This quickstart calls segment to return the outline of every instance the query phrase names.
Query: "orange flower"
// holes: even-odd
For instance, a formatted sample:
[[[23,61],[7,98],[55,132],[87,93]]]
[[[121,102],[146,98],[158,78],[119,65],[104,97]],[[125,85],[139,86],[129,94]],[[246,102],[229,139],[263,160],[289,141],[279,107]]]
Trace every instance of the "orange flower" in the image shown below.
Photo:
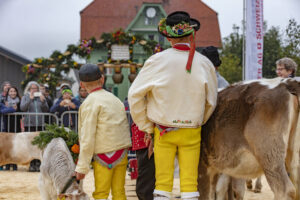
[[[79,152],[79,145],[75,144],[71,147],[71,151],[74,153],[78,154]]]

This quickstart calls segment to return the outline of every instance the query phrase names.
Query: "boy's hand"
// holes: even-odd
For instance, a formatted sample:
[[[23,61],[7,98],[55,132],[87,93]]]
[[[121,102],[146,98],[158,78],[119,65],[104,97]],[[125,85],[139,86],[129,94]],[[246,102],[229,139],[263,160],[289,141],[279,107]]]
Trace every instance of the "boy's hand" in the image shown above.
[[[79,173],[75,171],[75,175],[77,180],[81,180],[85,178],[85,174]]]

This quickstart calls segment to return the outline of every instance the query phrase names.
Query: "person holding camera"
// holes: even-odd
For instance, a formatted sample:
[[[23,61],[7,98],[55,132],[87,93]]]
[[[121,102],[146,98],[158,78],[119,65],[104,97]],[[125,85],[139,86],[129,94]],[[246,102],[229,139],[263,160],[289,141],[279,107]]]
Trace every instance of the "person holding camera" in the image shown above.
[[[36,81],[32,81],[27,84],[24,93],[25,94],[21,100],[21,106],[20,104],[21,111],[26,112],[35,113],[39,113],[48,112],[49,108],[46,99],[43,94],[39,91],[39,85]],[[42,115],[26,115],[24,118],[24,123],[25,131],[30,131],[28,132],[37,131],[42,131],[44,123]],[[29,171],[39,171],[40,160],[33,160],[32,162],[31,160]]]
[[[27,84],[27,85],[24,92],[25,94],[21,101],[21,106],[20,104],[21,111],[25,112],[38,113],[48,112],[49,108],[45,97],[40,91],[39,93],[39,85],[36,81],[32,81]],[[31,116],[25,116],[24,121],[25,132],[26,131],[41,131],[43,126],[43,122],[42,117],[41,115],[35,115]]]

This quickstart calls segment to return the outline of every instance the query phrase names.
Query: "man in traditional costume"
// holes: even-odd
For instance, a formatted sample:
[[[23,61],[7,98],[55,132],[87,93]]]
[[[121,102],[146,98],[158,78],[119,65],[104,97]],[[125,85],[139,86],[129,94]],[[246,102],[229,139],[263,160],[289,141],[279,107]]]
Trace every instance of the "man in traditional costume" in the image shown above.
[[[97,65],[91,64],[86,64],[80,68],[79,75],[81,87],[86,89],[89,95],[81,105],[79,109],[79,117],[78,130],[80,146],[80,150],[78,162],[75,170],[77,179],[83,179],[90,169],[90,164],[93,157],[94,161],[93,163],[95,183],[95,190],[93,193],[93,198],[98,200],[107,199],[111,189],[113,199],[120,200],[126,200],[125,191],[125,178],[128,160],[127,159],[127,150],[131,145],[131,141],[128,123],[124,106],[122,102],[115,96],[111,93],[106,91],[102,87],[104,79]]]
[[[165,200],[170,199],[173,185],[174,160],[177,153],[180,170],[180,181],[181,199],[197,200],[199,196],[197,188],[198,166],[200,153],[201,127],[208,119],[211,115],[216,105],[217,93],[217,81],[214,66],[206,57],[195,51],[195,43],[196,31],[200,29],[200,24],[196,19],[191,19],[188,13],[180,11],[176,11],[160,21],[158,28],[159,32],[168,39],[172,47],[150,57],[145,63],[142,69],[130,88],[129,93],[129,102],[133,120],[137,125],[140,130],[147,133],[147,141],[154,132],[154,144],[155,176],[156,180],[154,194],[154,200]]]

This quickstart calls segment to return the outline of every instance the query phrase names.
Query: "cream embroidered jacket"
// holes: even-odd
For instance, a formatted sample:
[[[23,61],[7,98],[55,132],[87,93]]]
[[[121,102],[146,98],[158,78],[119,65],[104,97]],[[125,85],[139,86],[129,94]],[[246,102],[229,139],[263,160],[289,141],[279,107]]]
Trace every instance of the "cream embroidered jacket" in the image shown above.
[[[90,169],[90,163],[94,154],[106,153],[130,147],[131,145],[131,141],[128,122],[124,106],[120,100],[112,94],[102,89],[101,90],[90,93],[83,103],[81,105],[79,109],[78,124],[78,130],[80,146],[80,152],[78,162],[75,171],[80,173],[87,174]]]
[[[211,115],[215,108],[217,97],[217,81],[214,67],[210,61],[204,56],[197,52],[195,53],[192,65],[191,73],[187,73],[186,69],[186,65],[188,58],[188,51],[183,51],[171,48],[159,53],[155,54],[147,60],[130,88],[128,97],[132,118],[139,128],[141,130],[149,133],[153,133],[153,127],[155,123],[162,125],[171,127],[194,128],[199,127],[205,123]]]

